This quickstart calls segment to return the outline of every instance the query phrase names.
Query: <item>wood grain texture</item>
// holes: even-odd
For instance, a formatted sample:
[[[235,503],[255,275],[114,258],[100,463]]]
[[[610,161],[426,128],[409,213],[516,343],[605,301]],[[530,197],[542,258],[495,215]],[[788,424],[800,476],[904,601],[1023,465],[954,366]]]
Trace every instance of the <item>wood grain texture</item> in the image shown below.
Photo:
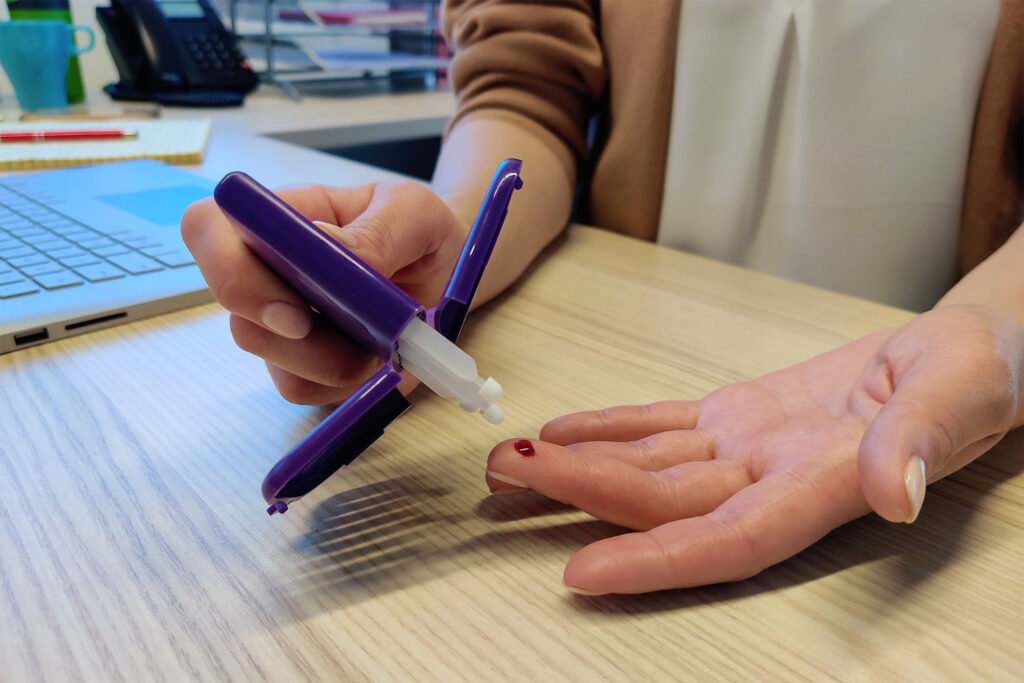
[[[414,394],[414,406],[368,453],[282,516],[267,517],[258,489],[265,472],[325,411],[289,405],[278,397],[258,360],[233,347],[224,311],[211,305],[0,357],[0,680],[26,680],[617,680],[664,679],[1020,680],[1024,626],[1024,439],[1019,431],[970,467],[931,487],[920,520],[912,526],[887,524],[872,515],[842,527],[805,552],[742,583],[632,597],[572,597],[560,585],[564,561],[581,546],[621,530],[536,495],[490,497],[483,482],[485,456],[499,439],[535,435],[545,420],[568,411],[673,397],[696,398],[724,383],[757,377],[882,327],[902,324],[910,314],[585,228],[575,228],[549,250],[519,286],[475,315],[462,340],[483,371],[505,384],[507,421],[496,428],[423,390]]]

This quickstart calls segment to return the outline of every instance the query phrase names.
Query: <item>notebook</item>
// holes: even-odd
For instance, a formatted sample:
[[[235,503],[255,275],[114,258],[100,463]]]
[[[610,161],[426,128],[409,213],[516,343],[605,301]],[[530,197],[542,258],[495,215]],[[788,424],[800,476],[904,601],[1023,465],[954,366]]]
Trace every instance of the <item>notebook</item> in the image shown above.
[[[137,139],[56,142],[0,143],[0,170],[29,170],[84,165],[108,161],[150,158],[176,164],[196,164],[201,162],[210,133],[212,121],[208,118],[142,120],[134,119],[97,121],[40,121],[5,123],[0,124],[0,132],[43,130],[108,129],[130,129],[138,132]]]
[[[215,182],[155,160],[137,160],[0,177],[0,354],[212,300],[206,284],[180,236],[180,217],[189,203],[211,195]]]

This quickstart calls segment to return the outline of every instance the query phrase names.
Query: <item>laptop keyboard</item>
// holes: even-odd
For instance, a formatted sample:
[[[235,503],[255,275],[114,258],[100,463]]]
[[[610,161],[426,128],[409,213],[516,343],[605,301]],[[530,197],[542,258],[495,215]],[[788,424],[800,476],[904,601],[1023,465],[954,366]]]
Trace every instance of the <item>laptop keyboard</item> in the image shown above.
[[[194,264],[191,255],[180,241],[164,243],[144,234],[116,226],[95,226],[82,224],[51,207],[60,200],[34,193],[17,184],[16,177],[0,183],[0,300],[36,294],[41,292],[130,277]]]

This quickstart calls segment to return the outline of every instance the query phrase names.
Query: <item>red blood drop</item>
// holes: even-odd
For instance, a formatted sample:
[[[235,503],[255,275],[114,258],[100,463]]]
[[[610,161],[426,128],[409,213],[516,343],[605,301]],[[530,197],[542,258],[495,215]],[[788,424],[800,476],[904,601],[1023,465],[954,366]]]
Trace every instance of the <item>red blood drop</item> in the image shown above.
[[[513,445],[516,451],[526,457],[535,455],[534,447],[530,441],[526,439],[517,439]]]

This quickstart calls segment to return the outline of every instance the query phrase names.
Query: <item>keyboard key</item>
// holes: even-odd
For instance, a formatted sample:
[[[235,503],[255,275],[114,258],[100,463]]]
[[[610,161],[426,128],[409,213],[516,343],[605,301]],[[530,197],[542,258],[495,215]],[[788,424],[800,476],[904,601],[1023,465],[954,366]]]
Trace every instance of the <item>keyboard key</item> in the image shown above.
[[[116,227],[112,227],[108,229],[96,229],[106,235],[123,241],[125,239],[139,236],[138,234],[133,232],[131,228]]]
[[[102,247],[110,246],[116,243],[108,237],[98,236],[91,239],[80,239],[75,242],[82,247],[91,250]]]
[[[91,251],[96,254],[104,257],[127,253],[131,253],[132,249],[124,245],[114,243],[110,245],[97,248],[91,248]]]
[[[181,247],[177,244],[173,243],[168,244],[164,243],[156,243],[152,244],[147,244],[141,247],[137,247],[138,251],[150,256],[155,256],[161,254],[169,253]]]
[[[43,234],[48,234],[48,232],[37,225],[33,223],[16,226],[4,227],[8,232],[17,236],[23,239],[31,236]]]
[[[44,235],[30,237],[23,240],[32,245],[41,251],[48,252],[66,247],[73,246],[71,243],[51,233],[47,233]]]
[[[162,246],[162,243],[148,236],[142,235],[136,235],[120,238],[119,239],[121,242],[132,246],[137,249],[151,248]]]
[[[81,266],[103,262],[100,258],[92,254],[83,252],[82,254],[57,259],[64,265],[68,267],[77,268]]]
[[[45,252],[49,257],[59,260],[86,254],[86,251],[76,246],[68,246],[63,248],[53,249],[47,248]]]
[[[74,273],[70,271],[65,270],[63,271],[41,275],[34,278],[37,283],[49,290],[58,289],[82,284],[83,280]]]
[[[60,233],[62,237],[73,242],[85,241],[100,236],[99,234],[94,231],[78,226],[73,229],[65,231]]]
[[[79,266],[74,269],[77,273],[91,282],[96,282],[124,277],[124,272],[107,263],[98,263],[94,264]]]
[[[0,299],[6,299],[33,293],[38,292],[39,288],[35,283],[26,280],[21,282],[5,285],[0,285]]]
[[[145,256],[135,253],[110,256],[107,260],[120,268],[132,274],[141,274],[161,270],[165,267],[157,262]]]
[[[9,270],[3,273],[0,273],[0,286],[22,281],[26,278],[18,271]]]
[[[0,249],[0,258],[7,260],[14,258],[25,256],[36,253],[36,251],[30,246],[19,243],[17,245],[7,248]]]
[[[12,229],[23,228],[35,225],[35,223],[24,218],[19,215],[14,215],[0,219],[0,227],[7,229]]]
[[[30,277],[34,278],[39,275],[58,272],[65,270],[61,265],[53,261],[48,261],[48,262],[25,267],[21,268],[21,272]]]
[[[186,249],[153,256],[156,260],[168,267],[178,267],[195,264],[194,260],[192,256]]]
[[[48,262],[50,260],[45,255],[38,253],[33,253],[33,254],[6,259],[8,263],[16,268],[21,269],[25,267]]]
[[[44,227],[56,232],[64,232],[68,231],[72,228],[77,228],[81,227],[79,224],[65,218],[61,217],[56,219],[48,220],[43,223]]]

